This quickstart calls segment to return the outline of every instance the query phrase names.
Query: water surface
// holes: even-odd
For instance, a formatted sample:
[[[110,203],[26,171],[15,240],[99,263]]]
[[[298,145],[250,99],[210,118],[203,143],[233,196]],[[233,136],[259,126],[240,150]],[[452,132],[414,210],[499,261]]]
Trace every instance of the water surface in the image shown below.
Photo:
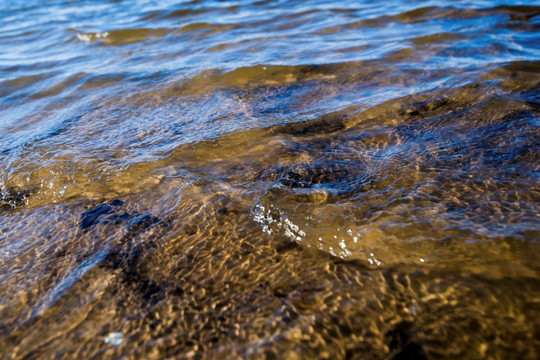
[[[161,358],[344,359],[463,358],[538,359],[540,351],[540,2],[534,1],[179,1],[0,1],[0,358]]]

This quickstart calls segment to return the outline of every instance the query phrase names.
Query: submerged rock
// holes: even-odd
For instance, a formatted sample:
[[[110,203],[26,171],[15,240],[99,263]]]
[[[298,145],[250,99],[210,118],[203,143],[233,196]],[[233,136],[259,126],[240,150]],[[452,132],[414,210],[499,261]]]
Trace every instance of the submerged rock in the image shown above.
[[[34,192],[30,189],[24,189],[18,190],[14,188],[10,187],[8,188],[2,189],[1,194],[0,203],[0,207],[4,209],[14,209],[19,208],[27,204],[27,200]]]
[[[137,212],[130,213],[125,211],[121,211],[121,206],[125,204],[122,200],[114,199],[106,203],[97,205],[86,211],[81,214],[81,218],[79,226],[80,230],[86,231],[99,224],[126,224],[130,232],[134,232],[140,230],[144,230],[160,221],[158,218],[149,214],[141,214]]]

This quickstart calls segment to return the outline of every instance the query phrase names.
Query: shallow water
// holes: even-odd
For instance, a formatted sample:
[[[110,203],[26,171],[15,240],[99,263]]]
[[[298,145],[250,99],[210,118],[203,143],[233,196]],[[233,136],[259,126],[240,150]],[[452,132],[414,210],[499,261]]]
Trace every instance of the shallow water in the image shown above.
[[[313,359],[497,358],[536,359],[540,357],[540,1],[389,1],[385,2],[285,1],[32,1],[0,1],[0,358],[192,358]]]

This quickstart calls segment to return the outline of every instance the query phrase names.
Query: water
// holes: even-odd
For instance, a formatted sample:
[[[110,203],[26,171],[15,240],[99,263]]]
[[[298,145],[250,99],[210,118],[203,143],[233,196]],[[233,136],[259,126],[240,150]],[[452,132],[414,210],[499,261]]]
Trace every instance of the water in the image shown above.
[[[57,1],[0,1],[0,358],[163,358],[342,359],[464,358],[537,359],[540,355],[540,61],[540,1],[388,1],[384,2],[286,1]]]

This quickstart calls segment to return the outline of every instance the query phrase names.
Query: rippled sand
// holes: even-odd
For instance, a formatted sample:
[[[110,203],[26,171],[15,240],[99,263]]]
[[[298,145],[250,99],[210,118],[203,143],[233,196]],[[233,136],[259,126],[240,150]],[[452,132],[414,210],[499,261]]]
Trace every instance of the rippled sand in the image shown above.
[[[196,1],[173,4],[138,0],[122,2],[0,4],[0,359],[70,358],[431,359],[537,359],[540,355],[540,64],[540,3],[474,1],[469,4],[391,2],[230,2]]]

